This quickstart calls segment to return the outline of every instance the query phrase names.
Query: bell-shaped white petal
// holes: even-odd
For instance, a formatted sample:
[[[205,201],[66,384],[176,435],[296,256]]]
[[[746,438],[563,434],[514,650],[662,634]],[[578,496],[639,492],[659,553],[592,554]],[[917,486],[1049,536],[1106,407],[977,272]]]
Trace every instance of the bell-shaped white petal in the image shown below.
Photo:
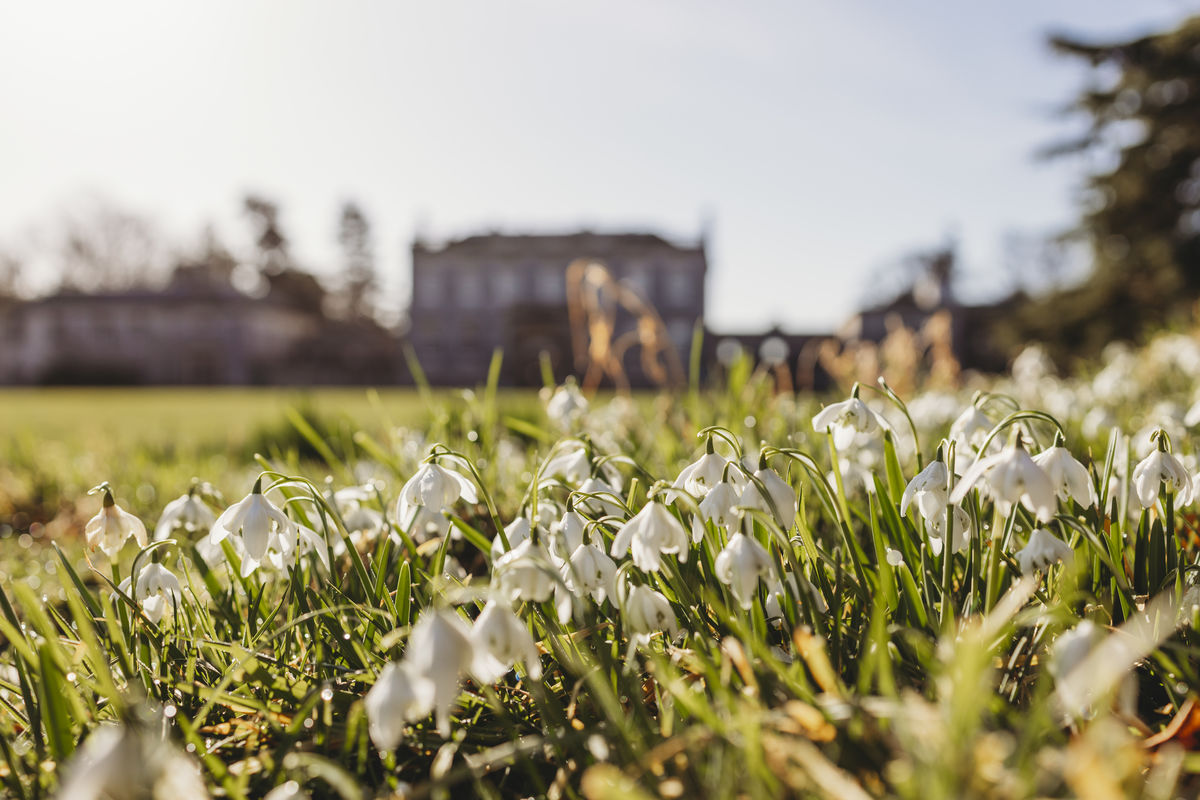
[[[907,485],[902,495],[900,507],[901,514],[906,514],[911,504],[917,501],[919,510],[923,513],[925,509],[935,510],[940,505],[944,509],[948,499],[949,471],[944,461],[934,460],[916,475]]]
[[[850,447],[858,433],[872,433],[884,426],[878,416],[858,397],[852,397],[847,400],[832,404],[822,409],[812,420],[814,430],[818,432],[832,431],[835,445],[840,449]]]
[[[636,585],[629,589],[624,604],[625,622],[633,636],[631,637],[635,644],[646,644],[653,633],[661,631],[673,640],[679,633],[678,622],[670,603],[664,595],[644,585]]]
[[[566,382],[555,391],[546,404],[546,415],[563,430],[568,430],[586,414],[589,404],[573,378],[569,378]]]
[[[538,603],[544,602],[550,598],[555,588],[557,572],[550,554],[542,543],[527,539],[496,560],[493,565],[493,577],[502,595],[511,601],[521,600]]]
[[[615,587],[614,581],[616,569],[615,563],[600,547],[590,543],[584,543],[577,548],[568,561],[561,569],[565,586],[569,591],[579,596],[589,595],[599,604],[606,599],[613,596]]]
[[[621,501],[621,495],[617,488],[598,476],[591,476],[578,485],[575,495],[575,504],[577,508],[595,517],[607,515],[612,516],[621,516],[627,511]]]
[[[738,508],[742,501],[738,490],[733,484],[722,481],[712,488],[699,503],[700,514],[692,519],[692,541],[697,544],[702,540],[705,532],[704,522],[711,522],[729,532],[733,531],[741,520],[741,513]]]
[[[723,456],[714,452],[707,452],[695,461],[685,467],[679,474],[673,484],[673,488],[682,489],[697,498],[703,498],[712,488],[721,482],[728,460]]]
[[[398,525],[417,541],[423,541],[434,536],[445,535],[449,528],[449,522],[443,513],[461,498],[470,503],[477,503],[478,497],[474,484],[465,476],[428,461],[403,486],[397,501],[395,517]]]
[[[380,673],[375,683],[363,699],[368,721],[368,732],[377,749],[382,752],[390,752],[400,743],[406,724],[423,718],[433,709],[435,689],[433,682],[419,673],[409,661],[388,663]]]
[[[957,417],[951,425],[948,437],[958,443],[960,456],[979,451],[995,423],[976,406],[972,404]],[[998,443],[994,440],[991,449],[998,449]]]
[[[661,558],[664,553],[677,553],[680,561],[686,561],[689,545],[687,532],[680,521],[662,503],[652,501],[647,503],[639,513],[625,523],[614,538],[610,552],[613,557],[620,558],[631,550],[634,563],[638,568],[647,571],[658,571],[661,567]]]
[[[444,737],[450,735],[450,711],[459,696],[461,676],[469,669],[473,659],[473,650],[468,627],[461,617],[452,611],[438,609],[424,611],[411,632],[405,658],[414,674],[432,682],[432,701],[439,733]]]
[[[586,521],[583,516],[572,508],[569,508],[560,519],[551,525],[549,530],[550,552],[558,561],[565,561],[584,541],[586,533]]]
[[[213,546],[232,535],[240,540],[238,550],[242,560],[242,576],[248,576],[263,563],[268,561],[268,550],[272,556],[272,567],[281,568],[287,563],[285,557],[294,554],[297,534],[294,523],[261,492],[256,489],[242,500],[232,505],[216,519],[210,532],[209,541]]]
[[[215,521],[215,515],[196,493],[190,492],[170,502],[166,505],[156,526],[153,537],[154,541],[160,541],[169,537],[179,529],[189,533],[209,530]]]
[[[972,530],[972,524],[970,516],[964,509],[955,505],[950,513],[953,520],[953,534],[951,542],[951,551],[957,553],[962,551],[967,546],[968,537]],[[941,554],[945,538],[945,531],[948,506],[944,506],[940,513],[927,518],[930,537],[930,545],[935,556]]]
[[[739,532],[733,535],[726,546],[718,555],[714,564],[716,577],[723,583],[729,586],[736,600],[743,609],[749,609],[752,604],[759,579],[770,574],[772,564],[769,554],[759,542]]]
[[[1066,447],[1054,446],[1033,457],[1033,461],[1046,473],[1055,489],[1056,495],[1065,501],[1074,500],[1084,507],[1095,505],[1096,494],[1086,467],[1075,458]]]
[[[1173,454],[1157,448],[1136,465],[1133,474],[1133,482],[1139,502],[1145,508],[1151,508],[1157,500],[1162,483],[1166,483],[1176,496],[1186,498],[1185,503],[1190,503],[1193,495],[1193,489],[1191,477],[1180,460]]]
[[[122,725],[102,724],[89,735],[63,766],[60,787],[54,796],[60,800],[97,800],[115,798],[147,798],[153,800],[208,800],[209,795],[196,762],[157,733]]]
[[[1071,547],[1048,531],[1044,529],[1038,528],[1031,533],[1027,545],[1016,553],[1015,557],[1023,574],[1027,575],[1039,570],[1044,570],[1054,563],[1070,560],[1074,556]]]
[[[794,523],[798,500],[795,491],[778,473],[766,467],[756,469],[753,475],[754,480],[748,481],[740,499],[740,505],[749,508],[762,510],[771,514],[781,529],[785,531],[790,530]],[[766,489],[766,498],[759,487],[760,484]]]
[[[99,548],[110,558],[116,557],[124,543],[130,538],[134,538],[140,547],[145,547],[148,543],[146,530],[140,519],[124,510],[113,502],[110,494],[106,492],[103,506],[99,512],[85,524],[85,536],[88,547],[93,550]]]
[[[1019,503],[1024,504],[1039,520],[1047,521],[1053,518],[1056,510],[1056,499],[1054,487],[1046,473],[1038,466],[1019,444],[1012,444],[998,454],[985,457],[975,462],[956,486],[950,497],[950,504],[959,505],[968,491],[982,480],[1003,515],[1009,515],[1013,506]]]
[[[526,516],[519,516],[503,528],[508,544],[508,550],[505,549],[504,542],[499,535],[494,538],[490,550],[493,562],[497,560],[506,553],[528,539],[530,535],[531,527],[530,519]]]
[[[491,684],[496,682],[518,662],[523,663],[531,680],[540,680],[542,672],[539,652],[528,628],[507,604],[490,600],[473,623],[470,634],[473,650],[473,659],[470,672],[481,684]]]

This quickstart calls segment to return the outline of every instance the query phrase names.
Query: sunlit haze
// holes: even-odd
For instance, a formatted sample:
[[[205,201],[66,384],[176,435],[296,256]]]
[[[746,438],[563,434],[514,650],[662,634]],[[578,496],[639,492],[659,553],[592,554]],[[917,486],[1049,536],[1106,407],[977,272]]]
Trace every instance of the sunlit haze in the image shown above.
[[[64,210],[94,194],[156,220],[170,242],[191,245],[209,220],[233,248],[249,245],[239,199],[251,190],[278,201],[300,265],[327,274],[337,262],[336,222],[341,202],[357,199],[373,223],[390,306],[407,305],[410,242],[417,231],[437,239],[481,231],[651,230],[688,241],[709,230],[709,317],[719,328],[760,329],[777,322],[796,330],[828,329],[853,311],[880,270],[910,251],[957,239],[972,292],[982,295],[1008,289],[1003,239],[1012,232],[1039,234],[1071,225],[1085,163],[1035,161],[1034,152],[1076,128],[1054,113],[1088,80],[1082,64],[1052,56],[1044,41],[1051,30],[1114,39],[1170,26],[1200,4],[1154,0],[1131,2],[886,3],[552,2],[528,0],[504,3],[98,2],[10,4],[0,15],[0,249],[32,255]],[[50,285],[52,262],[40,258],[32,284]]]

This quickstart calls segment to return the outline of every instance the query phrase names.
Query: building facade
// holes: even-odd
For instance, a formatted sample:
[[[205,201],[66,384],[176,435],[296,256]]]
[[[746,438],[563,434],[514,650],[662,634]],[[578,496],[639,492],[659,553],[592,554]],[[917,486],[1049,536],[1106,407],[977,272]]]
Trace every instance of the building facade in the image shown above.
[[[573,358],[578,338],[585,333],[572,324],[569,293],[575,290],[568,279],[568,267],[581,258],[601,263],[614,281],[653,308],[671,345],[686,365],[694,327],[704,317],[707,264],[704,241],[680,246],[652,233],[607,234],[582,232],[562,235],[476,235],[435,246],[419,240],[412,247],[412,292],[409,341],[429,381],[436,385],[472,385],[482,380],[496,348],[504,353],[503,382],[510,385],[540,385],[540,359],[545,353],[558,377],[583,369]],[[635,337],[640,314],[627,304],[616,303],[613,321],[613,341]],[[634,346],[622,353],[624,368],[633,386],[648,383]]]
[[[266,276],[262,296],[249,296],[231,285],[229,270],[205,264],[180,265],[163,289],[138,289],[90,294],[66,291],[27,302],[11,301],[0,315],[0,385],[255,385],[384,384],[397,382],[401,374],[398,342],[391,334],[369,320],[334,320],[322,311],[326,293],[312,276],[292,270]]]

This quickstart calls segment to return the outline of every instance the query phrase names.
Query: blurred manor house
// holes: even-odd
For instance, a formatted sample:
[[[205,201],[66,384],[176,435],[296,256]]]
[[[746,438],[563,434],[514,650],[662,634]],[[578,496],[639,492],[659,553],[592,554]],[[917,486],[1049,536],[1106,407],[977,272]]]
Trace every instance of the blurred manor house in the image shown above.
[[[412,383],[406,348],[433,386],[475,385],[485,380],[495,352],[502,352],[500,382],[508,386],[541,386],[544,365],[559,379],[573,373],[596,385],[639,386],[682,384],[693,362],[706,371],[745,352],[760,362],[787,367],[794,386],[819,388],[829,380],[820,364],[823,348],[859,341],[880,342],[897,323],[915,330],[936,313],[950,312],[956,356],[967,366],[1004,367],[971,350],[970,329],[980,310],[958,306],[948,292],[948,272],[933,303],[912,292],[858,314],[836,335],[794,335],[775,330],[717,334],[705,329],[698,361],[691,354],[694,333],[705,318],[707,261],[704,239],[677,243],[652,233],[597,233],[587,231],[552,235],[483,234],[435,244],[418,239],[412,246],[412,296],[407,333],[400,334],[361,314],[329,313],[336,304],[314,276],[289,268],[263,269],[253,294],[234,287],[232,259],[215,257],[178,265],[165,286],[90,293],[70,290],[31,300],[0,297],[0,385],[391,385]]]

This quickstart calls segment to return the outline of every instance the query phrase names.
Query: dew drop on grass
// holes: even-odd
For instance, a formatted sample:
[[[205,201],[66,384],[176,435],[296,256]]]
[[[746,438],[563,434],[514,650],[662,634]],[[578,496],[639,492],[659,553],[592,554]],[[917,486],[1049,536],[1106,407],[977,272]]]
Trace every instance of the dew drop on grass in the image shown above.
[[[323,701],[328,702],[332,700],[333,696],[333,692],[331,688],[327,687],[321,691],[320,697]]]
[[[314,720],[310,718],[306,718],[302,724],[305,729],[309,729],[313,728],[315,724]]]
[[[164,707],[163,712],[165,717],[170,718],[174,718],[177,712],[177,708],[173,704],[169,704]]]
[[[77,676],[74,672],[69,672],[64,675],[66,681],[71,682],[75,681]]]

